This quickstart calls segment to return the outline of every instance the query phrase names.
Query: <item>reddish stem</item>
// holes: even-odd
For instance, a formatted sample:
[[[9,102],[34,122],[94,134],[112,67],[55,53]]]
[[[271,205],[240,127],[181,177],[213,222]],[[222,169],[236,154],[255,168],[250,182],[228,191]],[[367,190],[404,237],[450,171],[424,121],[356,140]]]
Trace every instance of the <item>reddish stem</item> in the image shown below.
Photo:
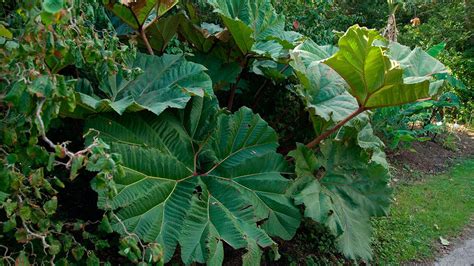
[[[367,110],[367,109],[361,106],[354,112],[343,120],[341,121],[332,128],[323,133],[313,140],[307,144],[306,143],[306,147],[311,148],[313,148],[317,146],[320,142],[328,137],[339,129],[345,124],[358,115],[363,112]]]
[[[141,37],[144,42],[149,54],[151,55],[155,55],[154,54],[153,50],[149,42],[145,32],[144,28],[140,27],[139,30],[139,34],[140,32]]]
[[[241,72],[232,87],[230,91],[230,96],[229,94],[227,109],[230,111],[232,111],[233,103],[235,95],[236,90],[238,86],[238,84],[241,78],[242,73]]]

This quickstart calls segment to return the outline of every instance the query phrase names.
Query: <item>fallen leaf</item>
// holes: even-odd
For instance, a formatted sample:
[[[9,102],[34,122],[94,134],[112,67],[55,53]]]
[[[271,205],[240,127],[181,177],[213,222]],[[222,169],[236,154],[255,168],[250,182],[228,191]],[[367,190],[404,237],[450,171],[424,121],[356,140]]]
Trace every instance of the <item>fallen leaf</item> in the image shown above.
[[[450,245],[450,242],[446,239],[442,237],[439,237],[440,242],[443,246],[447,246]]]

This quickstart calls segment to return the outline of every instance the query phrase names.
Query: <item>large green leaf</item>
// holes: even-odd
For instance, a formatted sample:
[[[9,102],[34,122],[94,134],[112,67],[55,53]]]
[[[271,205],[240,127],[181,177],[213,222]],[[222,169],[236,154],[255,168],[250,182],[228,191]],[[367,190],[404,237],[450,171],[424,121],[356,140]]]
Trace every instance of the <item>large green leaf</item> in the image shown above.
[[[225,25],[229,30],[242,53],[247,54],[252,52],[271,57],[275,59],[281,57],[283,50],[292,48],[294,45],[302,36],[298,33],[285,31],[285,19],[283,15],[277,14],[270,0],[258,0],[254,1],[248,0],[210,0],[209,2],[215,9],[214,11],[220,14]]]
[[[389,177],[387,169],[379,164],[370,161],[366,152],[359,148],[353,141],[345,142],[333,142],[324,142],[321,148],[321,155],[317,156],[314,152],[300,143],[296,150],[288,154],[295,159],[298,178],[295,183],[294,193],[295,203],[305,205],[305,216],[326,225],[336,237],[338,247],[348,258],[355,259],[361,258],[367,260],[371,258],[370,238],[371,230],[369,218],[376,215],[386,215],[389,206],[391,190],[388,186]]]
[[[178,14],[169,16],[162,18],[158,20],[152,24],[146,29],[146,33],[149,37],[148,39],[150,44],[153,49],[157,51],[164,52],[164,51],[168,44],[171,40],[176,34],[179,26],[183,18],[182,14]]]
[[[358,104],[356,99],[347,92],[347,84],[339,74],[326,65],[322,64],[322,61],[328,58],[337,51],[337,48],[330,46],[319,46],[310,40],[306,40],[305,42],[297,46],[290,52],[292,60],[290,63],[299,79],[301,84],[298,88],[299,93],[308,108],[312,109],[315,114],[323,118],[324,120],[337,122],[341,121],[358,109]]]
[[[387,106],[399,105],[415,101],[419,99],[427,98],[430,96],[429,92],[430,76],[416,76],[404,78],[402,69],[399,63],[389,58],[385,53],[386,48],[381,46],[384,40],[377,31],[364,28],[354,25],[348,29],[346,33],[339,39],[339,51],[323,62],[339,73],[349,85],[349,91],[357,100],[359,105],[368,109]]]
[[[236,62],[227,63],[212,53],[204,54],[198,53],[194,53],[196,54],[188,59],[192,61],[203,65],[207,68],[207,72],[212,80],[214,90],[219,90],[228,87],[231,83],[235,83],[238,76],[242,70],[241,66]]]
[[[209,77],[205,72],[206,68],[198,64],[186,61],[183,55],[164,55],[160,57],[143,54],[138,54],[136,59],[130,66],[130,68],[141,68],[144,72],[133,80],[127,80],[121,71],[116,75],[111,76],[104,82],[100,85],[100,92],[105,95],[105,99],[97,96],[93,91],[91,84],[87,81],[83,81],[79,83],[78,91],[80,102],[79,104],[92,112],[97,112],[114,111],[121,114],[127,111],[132,111],[149,110],[157,115],[164,111],[167,107],[180,108],[184,108],[192,95],[204,96],[205,95],[213,95],[212,88],[212,83]]]
[[[228,30],[224,29],[217,25],[208,23],[204,23],[199,26],[194,24],[191,20],[184,18],[181,22],[180,27],[180,31],[182,35],[186,37],[186,40],[193,44],[194,48],[204,53],[208,53],[211,49],[216,48],[216,43],[219,41],[224,42],[228,42],[230,38]]]
[[[231,0],[210,0],[210,4],[214,6],[216,12],[221,14],[224,23],[234,37],[237,44],[244,54],[252,50],[253,44],[257,41],[265,40],[267,37],[275,35],[278,31],[284,31],[285,20],[283,16],[277,14],[271,4],[270,0],[263,0],[251,1],[247,0],[243,1]]]
[[[160,17],[168,11],[178,3],[178,0],[138,0],[128,1],[110,0],[106,0],[105,6],[123,21],[134,29],[137,30],[143,26],[151,14],[152,11],[154,10],[156,14],[154,16]]]
[[[269,236],[276,236],[286,239],[291,239],[299,225],[299,212],[285,194],[290,182],[280,174],[287,169],[284,158],[276,153],[277,137],[273,129],[257,115],[253,114],[250,109],[244,108],[232,115],[216,114],[217,102],[195,97],[184,111],[170,110],[158,116],[145,113],[126,114],[121,117],[114,115],[98,116],[87,121],[87,128],[97,129],[102,139],[111,145],[111,151],[122,154],[125,176],[113,178],[119,191],[110,201],[100,192],[99,207],[114,209],[129,231],[136,234],[145,241],[156,241],[164,247],[166,261],[170,260],[178,243],[181,248],[181,258],[186,263],[196,262],[218,264],[222,263],[224,242],[235,248],[248,248],[245,260],[257,261],[260,253],[255,250],[258,246],[265,247],[276,244]],[[113,229],[123,233],[123,228],[116,222]]]
[[[389,46],[388,56],[392,59],[398,61],[403,69],[403,76],[406,80],[410,78],[415,80],[420,79],[427,79],[431,80],[429,93],[432,95],[436,94],[445,81],[441,80],[435,80],[434,77],[438,74],[446,73],[447,71],[446,67],[439,61],[429,54],[418,47],[412,50],[408,47],[397,43],[392,42]]]

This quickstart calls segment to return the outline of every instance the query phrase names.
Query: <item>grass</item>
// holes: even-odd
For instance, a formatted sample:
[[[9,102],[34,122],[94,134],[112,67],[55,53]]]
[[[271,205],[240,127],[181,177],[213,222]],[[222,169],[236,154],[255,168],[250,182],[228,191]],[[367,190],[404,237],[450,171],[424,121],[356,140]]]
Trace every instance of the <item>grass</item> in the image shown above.
[[[474,159],[469,159],[453,167],[450,172],[440,175],[427,177],[423,182],[409,185],[401,185],[395,188],[395,199],[390,216],[378,218],[372,221],[374,228],[374,242],[375,262],[380,263],[399,263],[417,260],[429,260],[435,257],[436,244],[440,242],[440,237],[447,239],[457,236],[469,222],[474,213]]]

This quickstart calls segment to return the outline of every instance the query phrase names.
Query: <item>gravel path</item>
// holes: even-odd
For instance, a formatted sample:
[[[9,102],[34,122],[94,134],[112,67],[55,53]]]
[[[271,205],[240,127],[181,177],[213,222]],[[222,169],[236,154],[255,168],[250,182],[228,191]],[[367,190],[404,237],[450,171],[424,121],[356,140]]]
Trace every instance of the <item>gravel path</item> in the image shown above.
[[[474,230],[470,230],[472,231],[467,235],[465,240],[458,245],[448,254],[441,258],[436,261],[434,265],[445,266],[469,266],[474,265]]]

